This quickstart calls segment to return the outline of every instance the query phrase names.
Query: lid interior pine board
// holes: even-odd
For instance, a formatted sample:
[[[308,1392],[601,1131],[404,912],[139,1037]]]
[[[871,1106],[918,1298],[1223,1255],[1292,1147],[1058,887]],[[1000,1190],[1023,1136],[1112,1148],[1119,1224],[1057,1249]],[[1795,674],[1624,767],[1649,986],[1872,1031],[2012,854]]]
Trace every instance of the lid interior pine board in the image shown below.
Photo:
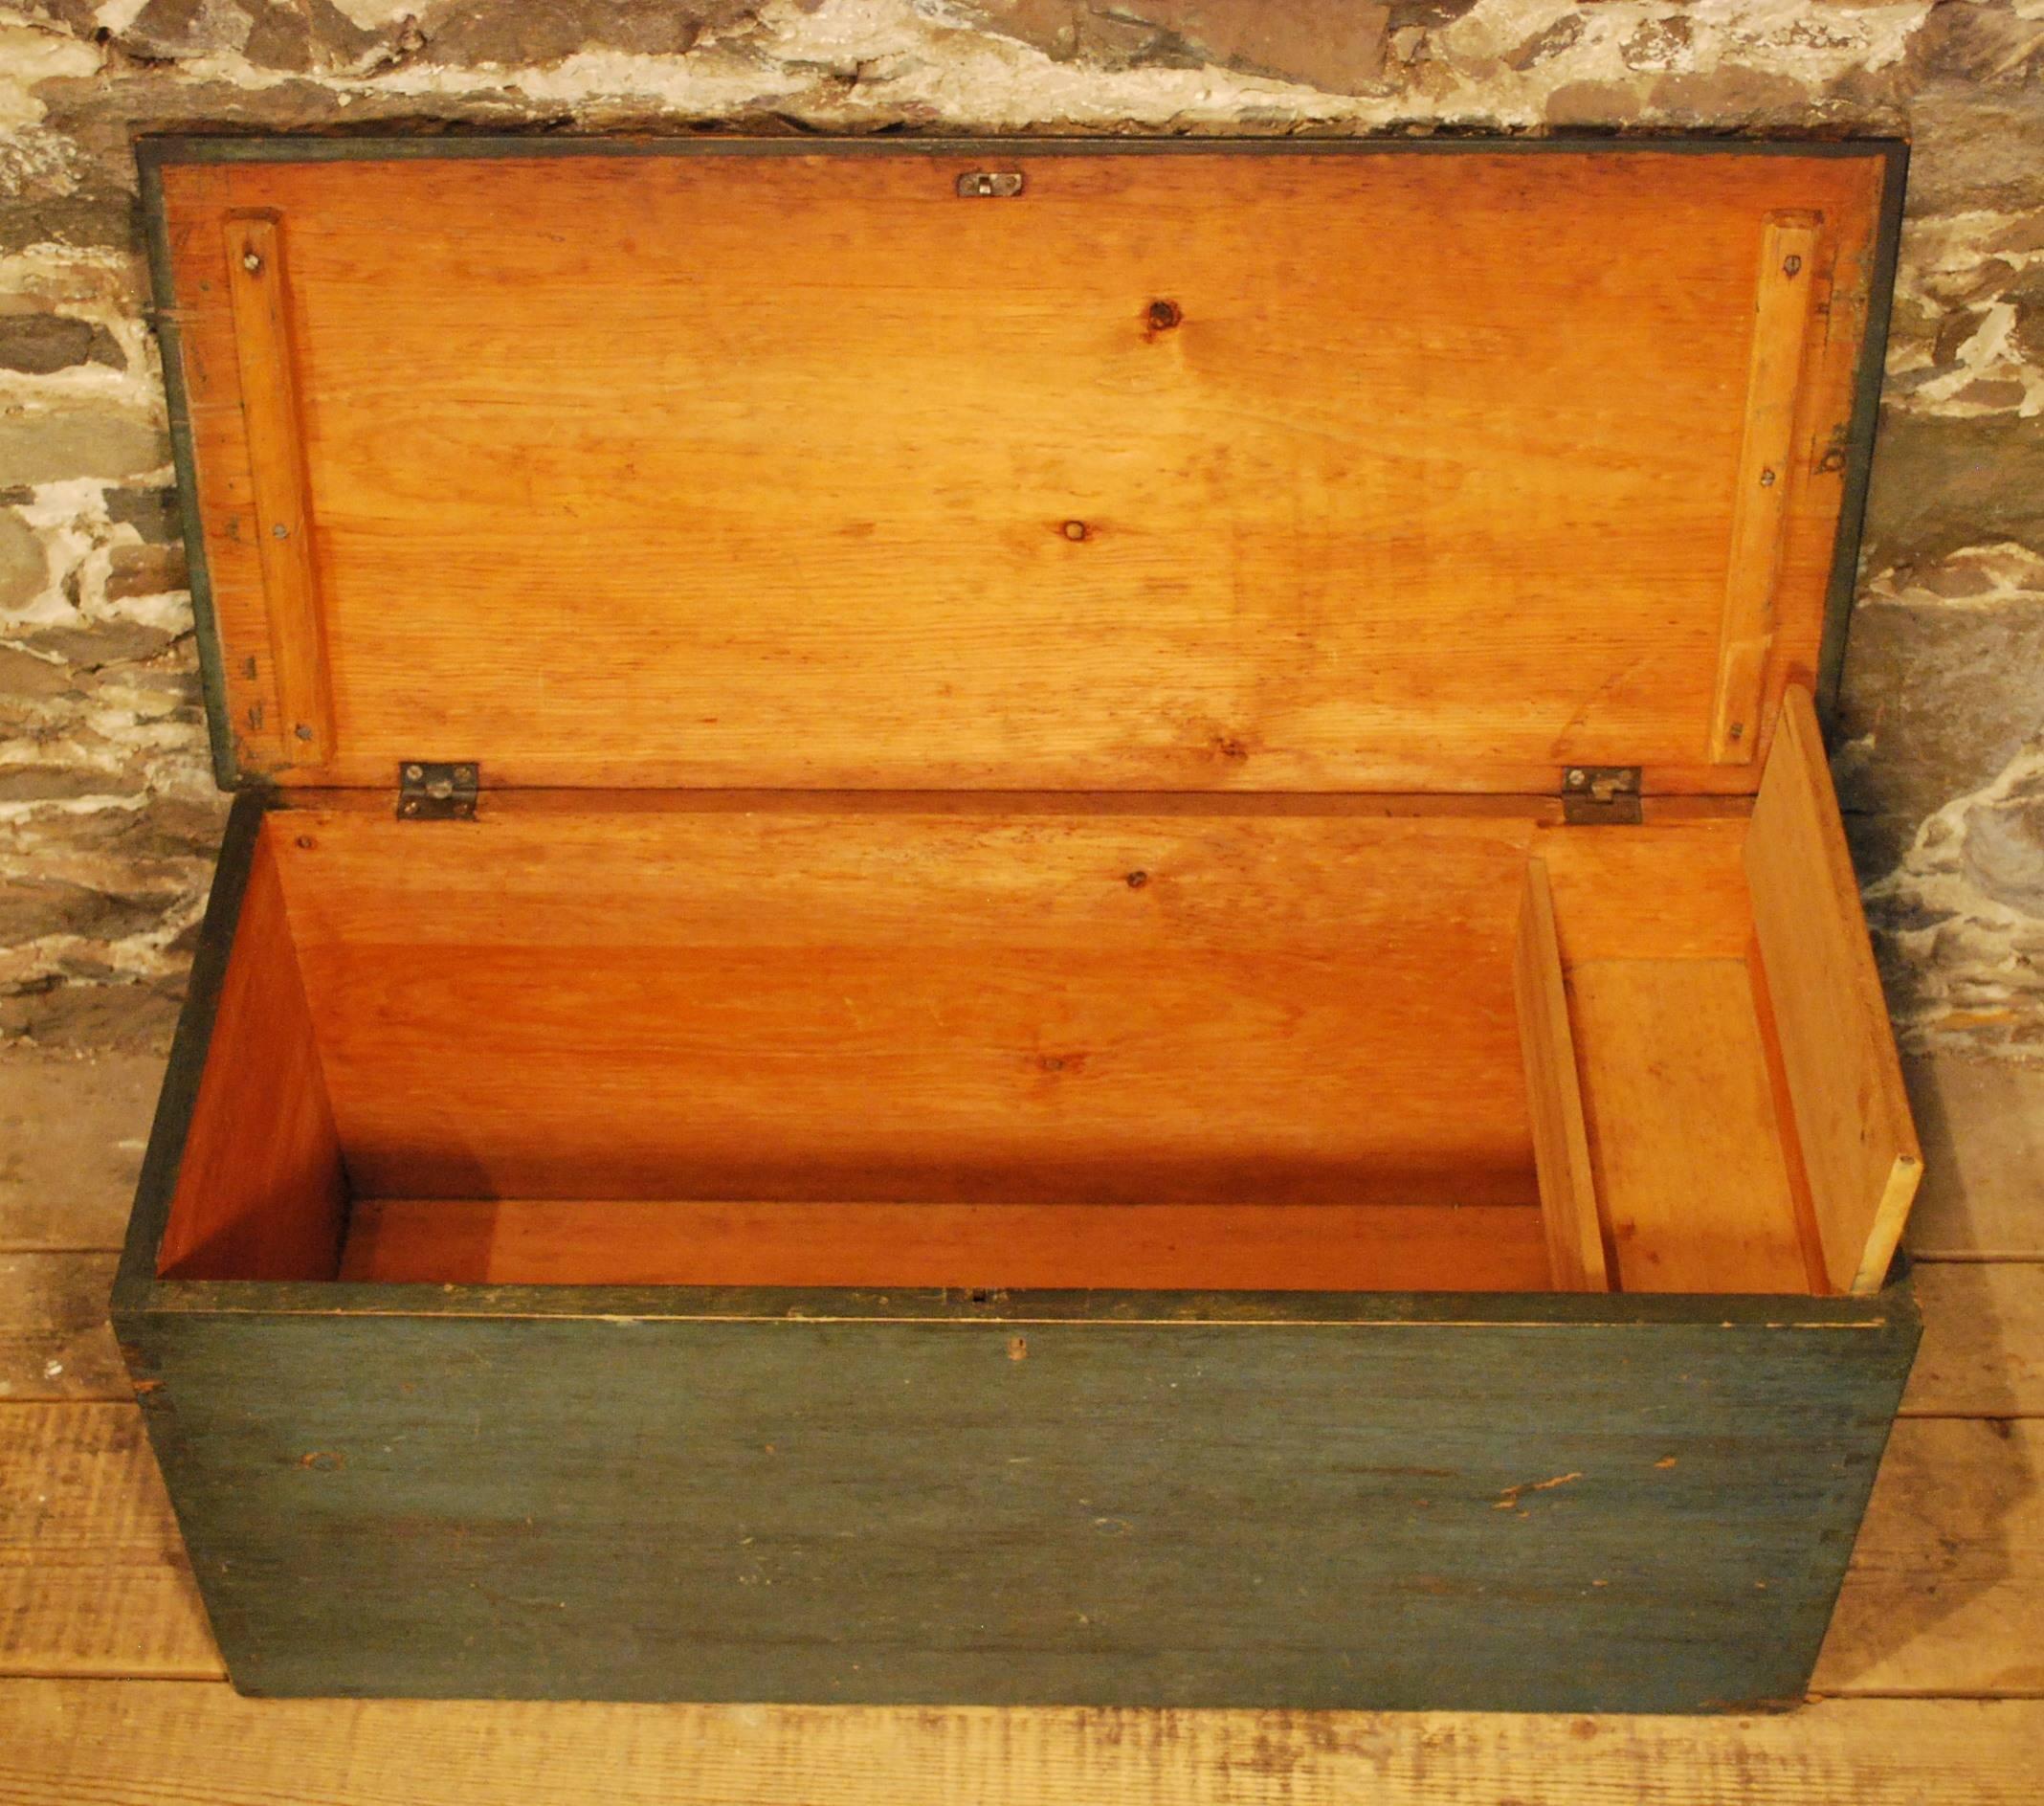
[[[1894,145],[1802,145],[1710,153],[1633,146],[1401,154],[1383,146],[1207,145],[1160,156],[1085,145],[834,147],[608,145],[612,154],[418,154],[418,145],[166,141],[149,161],[217,654],[212,692],[232,780],[390,787],[403,758],[479,760],[490,786],[1503,792],[1552,790],[1568,763],[1641,765],[1661,792],[1751,792],[1783,688],[1816,672],[1838,546],[1852,539],[1865,447],[1862,344],[1885,307],[1883,212],[1900,169]],[[1015,198],[961,199],[961,173],[1019,170]]]

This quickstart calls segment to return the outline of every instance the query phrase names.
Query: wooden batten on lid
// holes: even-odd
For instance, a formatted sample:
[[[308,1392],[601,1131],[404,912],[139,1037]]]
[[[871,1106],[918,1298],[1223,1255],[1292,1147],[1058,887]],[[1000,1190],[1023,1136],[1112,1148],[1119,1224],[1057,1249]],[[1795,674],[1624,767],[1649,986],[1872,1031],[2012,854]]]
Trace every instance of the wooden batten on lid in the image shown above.
[[[1817,680],[1839,546],[1853,538],[1867,430],[1863,394],[1888,146],[1757,146],[1715,158],[1638,145],[1538,156],[1286,144],[1261,155],[1051,144],[726,154],[411,157],[389,145],[202,162],[156,156],[213,631],[224,775],[236,782],[389,787],[402,760],[476,761],[489,786],[1549,792],[1571,766],[1637,766],[1655,793],[1752,792],[1786,685]]]

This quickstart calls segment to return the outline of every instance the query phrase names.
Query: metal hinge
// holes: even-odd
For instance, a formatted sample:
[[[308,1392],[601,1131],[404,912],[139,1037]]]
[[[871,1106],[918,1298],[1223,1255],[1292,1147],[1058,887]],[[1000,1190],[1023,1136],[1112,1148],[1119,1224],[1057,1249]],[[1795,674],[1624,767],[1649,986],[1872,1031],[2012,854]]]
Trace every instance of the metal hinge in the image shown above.
[[[1572,766],[1566,770],[1563,793],[1565,822],[1575,825],[1638,825],[1642,819],[1641,806],[1642,769],[1638,767],[1603,767]]]
[[[476,762],[453,762],[403,761],[399,769],[398,817],[409,820],[473,819],[476,814],[479,788],[479,765]]]

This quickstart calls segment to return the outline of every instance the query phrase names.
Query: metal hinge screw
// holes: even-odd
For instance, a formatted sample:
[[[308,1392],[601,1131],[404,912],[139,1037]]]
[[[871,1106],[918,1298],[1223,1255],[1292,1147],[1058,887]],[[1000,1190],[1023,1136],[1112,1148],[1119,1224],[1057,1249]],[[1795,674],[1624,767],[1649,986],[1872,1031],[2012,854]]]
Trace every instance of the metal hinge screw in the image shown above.
[[[259,254],[252,250],[244,253],[241,262],[245,270],[252,274],[259,273],[263,266],[263,261]]]
[[[1800,271],[1802,267],[1802,258],[1797,255],[1791,254],[1785,258],[1782,268],[1785,276],[1791,278],[1795,277]]]

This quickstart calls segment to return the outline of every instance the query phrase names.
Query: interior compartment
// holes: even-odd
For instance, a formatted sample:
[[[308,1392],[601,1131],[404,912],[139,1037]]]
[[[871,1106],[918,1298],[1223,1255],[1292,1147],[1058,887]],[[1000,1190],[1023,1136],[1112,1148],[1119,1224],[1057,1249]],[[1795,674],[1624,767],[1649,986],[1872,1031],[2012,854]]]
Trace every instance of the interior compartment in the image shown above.
[[[1758,816],[1699,805],[1636,828],[1564,828],[1533,798],[1390,807],[1362,799],[505,795],[472,823],[405,824],[380,799],[331,792],[265,815],[160,1265],[186,1278],[977,1288],[1825,1291],[1850,1284],[1862,1257],[1830,1260],[1812,1193],[1781,972],[1770,987],[1750,881]],[[1805,923],[1834,901],[1803,897],[1787,914]]]

